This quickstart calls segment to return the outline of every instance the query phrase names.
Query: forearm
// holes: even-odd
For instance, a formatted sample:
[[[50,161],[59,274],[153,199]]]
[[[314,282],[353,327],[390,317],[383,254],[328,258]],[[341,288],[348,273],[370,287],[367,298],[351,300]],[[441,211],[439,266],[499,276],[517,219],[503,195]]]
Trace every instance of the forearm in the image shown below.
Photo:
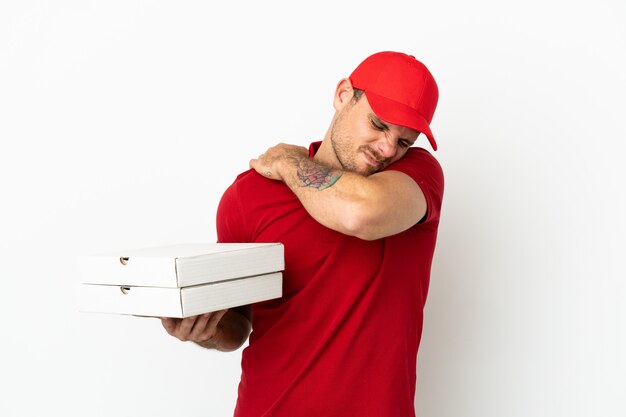
[[[310,158],[304,148],[292,145],[279,144],[250,162],[250,166],[265,177],[284,182],[296,195],[309,214],[320,223],[329,228],[344,234],[367,240],[378,239],[404,231],[414,225],[425,215],[427,207],[425,197],[417,183],[410,177],[402,172],[391,170],[377,172],[366,176],[353,172],[336,169]]]
[[[329,228],[350,235],[358,235],[362,224],[367,223],[367,217],[372,216],[376,203],[376,198],[380,194],[376,188],[377,184],[369,178],[356,173],[335,169],[321,164],[306,156],[294,155],[284,159],[277,165],[281,179],[296,195],[310,215],[320,223]]]
[[[203,341],[196,341],[195,343],[207,349],[214,349],[225,352],[233,351],[239,348],[247,339],[251,330],[251,325],[249,319],[240,313],[230,308],[218,323],[215,334],[210,339]]]

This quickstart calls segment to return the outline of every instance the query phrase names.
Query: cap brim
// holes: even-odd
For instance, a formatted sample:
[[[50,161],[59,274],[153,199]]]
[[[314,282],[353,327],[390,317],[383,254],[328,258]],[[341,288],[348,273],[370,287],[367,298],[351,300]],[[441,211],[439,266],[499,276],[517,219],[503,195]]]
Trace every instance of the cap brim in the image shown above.
[[[426,135],[433,149],[437,151],[437,145],[427,120],[418,112],[414,109],[410,107],[371,92],[364,91],[371,108],[380,119],[388,123],[408,127]]]

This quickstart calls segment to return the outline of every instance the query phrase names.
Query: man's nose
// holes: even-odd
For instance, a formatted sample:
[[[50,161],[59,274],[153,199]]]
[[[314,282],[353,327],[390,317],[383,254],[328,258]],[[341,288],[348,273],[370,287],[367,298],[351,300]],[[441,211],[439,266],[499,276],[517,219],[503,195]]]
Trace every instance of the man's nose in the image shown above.
[[[376,144],[376,148],[380,155],[385,158],[389,158],[393,157],[396,153],[397,149],[397,141],[387,135],[383,134],[379,139]]]

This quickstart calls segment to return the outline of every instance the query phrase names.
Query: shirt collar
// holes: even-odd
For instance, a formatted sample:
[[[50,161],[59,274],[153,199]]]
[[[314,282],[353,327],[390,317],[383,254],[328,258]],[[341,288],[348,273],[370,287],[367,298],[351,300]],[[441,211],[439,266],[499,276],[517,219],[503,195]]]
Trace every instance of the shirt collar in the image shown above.
[[[312,158],[317,152],[322,142],[321,141],[317,141],[310,144],[309,149],[309,157],[311,157]]]

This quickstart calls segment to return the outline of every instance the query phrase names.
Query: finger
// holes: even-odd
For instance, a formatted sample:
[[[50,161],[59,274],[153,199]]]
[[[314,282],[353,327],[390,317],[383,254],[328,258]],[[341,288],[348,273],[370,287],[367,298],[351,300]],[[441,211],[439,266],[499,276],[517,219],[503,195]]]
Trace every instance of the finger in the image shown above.
[[[166,331],[171,335],[174,335],[175,332],[177,327],[177,321],[180,321],[179,320],[172,318],[161,318],[161,322]]]
[[[256,159],[251,159],[249,163],[250,168],[251,168],[257,171],[258,173],[263,174],[270,168],[258,158]]]
[[[181,337],[184,337],[184,340],[191,340],[190,336],[194,325],[200,316],[195,316],[191,317],[188,317],[184,319],[180,325],[179,333]]]
[[[213,313],[210,318],[209,322],[209,326],[213,327],[217,327],[220,321],[228,310],[226,308],[225,310],[221,310]]]
[[[207,322],[204,328],[204,331],[198,336],[203,340],[208,340],[212,338],[217,335],[218,329],[218,325],[220,321],[226,312],[228,310],[222,310],[220,311],[214,312],[207,314],[208,318]]]
[[[208,337],[204,335],[207,327],[207,323],[208,323],[212,313],[207,313],[199,316],[195,322],[191,331],[189,335],[189,339],[195,341],[205,341]]]
[[[263,164],[257,159],[252,159],[249,164],[250,168],[255,170],[256,172],[265,177],[269,179],[276,179],[273,173],[269,168],[269,167]]]
[[[214,314],[209,318],[208,328],[211,332],[211,337],[215,336],[217,334],[218,330],[219,324],[221,320],[227,311],[227,309],[223,310],[212,313]]]

